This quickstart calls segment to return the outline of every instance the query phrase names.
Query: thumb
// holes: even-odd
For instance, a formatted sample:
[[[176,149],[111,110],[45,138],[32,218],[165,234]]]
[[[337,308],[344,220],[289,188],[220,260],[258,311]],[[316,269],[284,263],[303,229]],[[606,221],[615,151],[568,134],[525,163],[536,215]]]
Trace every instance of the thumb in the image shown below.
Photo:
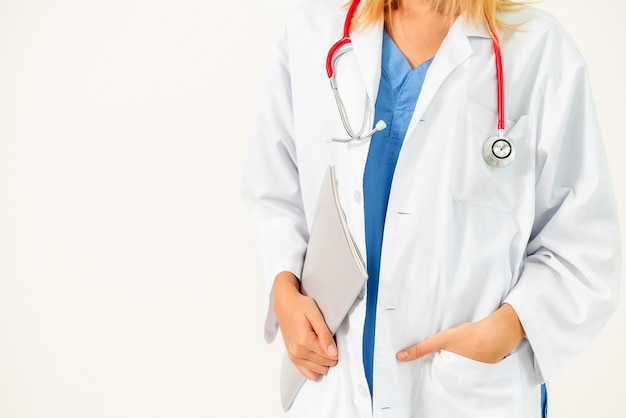
[[[308,317],[310,323],[314,331],[318,338],[321,347],[326,354],[334,358],[337,354],[337,348],[333,336],[328,328],[322,315],[319,309],[315,309]]]
[[[396,359],[402,362],[412,361],[422,357],[428,354],[438,351],[444,347],[441,334],[438,333],[433,336],[415,345],[406,348],[400,351],[396,355]]]

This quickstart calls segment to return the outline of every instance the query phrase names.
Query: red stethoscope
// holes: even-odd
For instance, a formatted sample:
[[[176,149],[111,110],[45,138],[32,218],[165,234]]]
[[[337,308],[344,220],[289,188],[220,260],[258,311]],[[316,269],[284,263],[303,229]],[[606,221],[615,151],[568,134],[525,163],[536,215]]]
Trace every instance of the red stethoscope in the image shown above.
[[[349,137],[344,139],[334,138],[328,138],[329,141],[342,142],[360,141],[369,138],[375,133],[386,128],[386,123],[380,119],[371,130],[366,130],[371,110],[369,99],[366,93],[366,100],[363,121],[359,130],[355,131],[350,124],[344,105],[339,93],[335,73],[335,64],[342,55],[348,51],[343,47],[351,43],[350,30],[351,24],[360,0],[353,0],[349,8],[345,19],[342,38],[330,47],[326,62],[326,69],[337,106],[342,123]],[[497,88],[497,109],[498,119],[497,123],[498,135],[490,137],[484,142],[482,151],[484,160],[492,167],[505,167],[513,161],[515,154],[515,149],[513,141],[504,135],[505,128],[504,109],[504,92],[503,69],[501,51],[498,36],[490,26],[490,33],[493,45],[495,59]]]

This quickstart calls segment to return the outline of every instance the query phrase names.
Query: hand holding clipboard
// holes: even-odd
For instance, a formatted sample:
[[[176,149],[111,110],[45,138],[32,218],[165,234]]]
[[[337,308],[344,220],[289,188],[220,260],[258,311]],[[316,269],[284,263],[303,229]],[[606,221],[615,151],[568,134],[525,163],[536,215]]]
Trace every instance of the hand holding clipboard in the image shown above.
[[[301,293],[314,299],[331,333],[335,334],[367,280],[367,273],[365,264],[349,231],[343,210],[340,204],[334,167],[330,165],[327,170],[320,191],[304,264],[300,286]],[[282,406],[285,411],[289,409],[306,379],[300,372],[285,353],[283,357],[281,373],[281,398]]]

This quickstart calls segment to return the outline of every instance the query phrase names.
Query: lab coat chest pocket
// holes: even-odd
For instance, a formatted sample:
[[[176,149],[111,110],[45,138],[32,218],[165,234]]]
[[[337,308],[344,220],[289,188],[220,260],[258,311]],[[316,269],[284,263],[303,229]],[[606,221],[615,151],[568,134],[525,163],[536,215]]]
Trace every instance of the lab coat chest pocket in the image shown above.
[[[484,142],[490,137],[497,135],[497,114],[488,110],[473,102],[468,102],[465,108],[458,127],[456,152],[451,185],[451,190],[454,201],[461,202],[492,209],[503,212],[509,212],[520,204],[524,196],[524,186],[526,177],[530,174],[532,165],[529,116],[525,115],[514,121],[506,120],[506,128],[505,135],[513,141],[515,149],[515,156],[512,162],[506,167],[492,167],[484,159],[482,150]]]

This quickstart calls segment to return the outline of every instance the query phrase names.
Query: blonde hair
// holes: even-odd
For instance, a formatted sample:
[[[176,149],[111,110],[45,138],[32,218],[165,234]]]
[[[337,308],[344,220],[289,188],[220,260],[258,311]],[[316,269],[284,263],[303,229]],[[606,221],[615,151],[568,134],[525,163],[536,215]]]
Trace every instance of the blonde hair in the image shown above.
[[[478,25],[483,18],[488,26],[494,29],[496,35],[501,32],[508,32],[513,30],[517,27],[505,24],[498,16],[498,13],[505,12],[518,9],[528,4],[527,2],[520,2],[513,0],[431,0],[435,9],[444,15],[450,24],[455,20],[458,15],[462,15],[468,20]],[[386,19],[390,11],[396,9],[400,0],[363,0],[355,16],[353,27],[355,30],[367,28],[375,24],[384,13]]]

